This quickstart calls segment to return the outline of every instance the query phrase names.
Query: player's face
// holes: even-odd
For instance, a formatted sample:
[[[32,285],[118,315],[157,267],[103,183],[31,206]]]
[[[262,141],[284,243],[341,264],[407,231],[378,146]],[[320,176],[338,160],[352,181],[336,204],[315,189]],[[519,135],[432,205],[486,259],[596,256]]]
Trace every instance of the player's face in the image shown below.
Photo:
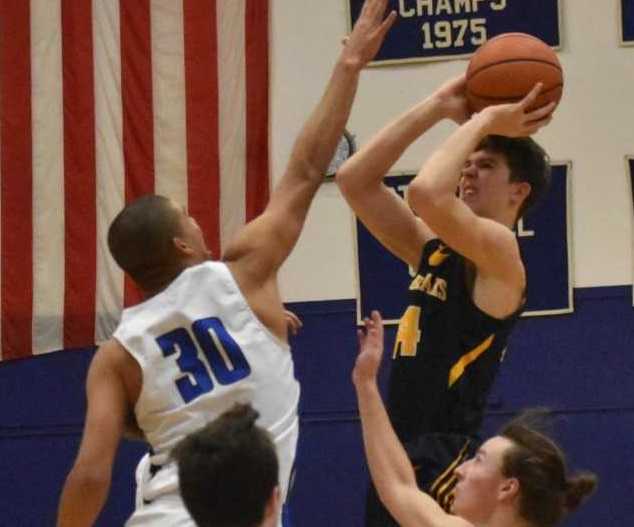
[[[212,258],[212,254],[206,244],[203,233],[195,219],[187,214],[187,213],[183,208],[179,208],[180,220],[182,234],[181,237],[188,245],[192,251],[192,260],[197,263],[201,263]]]
[[[484,150],[479,150],[470,155],[462,170],[459,186],[459,196],[474,212],[480,216],[497,219],[514,205],[512,199],[518,183],[510,182],[510,170],[505,157],[501,154]]]
[[[483,444],[474,457],[465,462],[454,471],[459,481],[454,490],[454,499],[452,507],[452,512],[476,525],[484,523],[490,518],[501,498],[503,490],[508,480],[501,471],[504,452],[513,445],[508,439],[499,436],[495,436]]]

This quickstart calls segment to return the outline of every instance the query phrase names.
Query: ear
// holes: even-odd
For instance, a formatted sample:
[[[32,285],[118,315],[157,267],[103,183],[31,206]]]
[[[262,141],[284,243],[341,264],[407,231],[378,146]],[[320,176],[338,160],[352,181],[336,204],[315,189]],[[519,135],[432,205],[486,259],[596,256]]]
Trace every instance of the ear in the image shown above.
[[[191,246],[182,238],[176,236],[172,238],[172,240],[175,248],[178,254],[185,256],[189,256],[193,254],[193,250]]]
[[[513,182],[513,189],[511,194],[511,198],[514,204],[520,204],[530,195],[532,188],[529,182],[519,181],[521,182]]]
[[[520,486],[519,481],[515,478],[507,478],[501,482],[498,492],[498,499],[501,501],[512,501],[518,495],[520,490]]]

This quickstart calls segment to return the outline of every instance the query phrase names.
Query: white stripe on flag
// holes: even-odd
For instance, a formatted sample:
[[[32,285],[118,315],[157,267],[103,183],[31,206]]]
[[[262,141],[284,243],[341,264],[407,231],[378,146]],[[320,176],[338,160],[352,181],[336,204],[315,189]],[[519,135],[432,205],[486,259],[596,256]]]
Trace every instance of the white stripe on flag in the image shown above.
[[[123,305],[123,274],[111,257],[107,245],[107,229],[114,216],[124,207],[124,166],[122,144],[121,66],[119,2],[105,2],[98,0],[93,0],[93,22],[95,85],[96,155],[97,185],[97,275],[95,341],[99,343],[111,336],[118,322]]]
[[[246,101],[245,28],[245,0],[218,0],[217,5],[218,59],[219,121],[220,191],[220,240],[222,249],[240,227],[244,225],[246,216]]]
[[[183,14],[183,4],[172,0],[151,0],[152,61],[154,128],[155,193],[172,198],[181,205],[187,205],[187,161],[185,92]]]
[[[60,322],[60,314],[64,313],[64,185],[63,112],[61,17],[61,0],[31,0],[31,24],[33,171],[33,312],[32,338],[33,354],[63,349],[63,326]]]

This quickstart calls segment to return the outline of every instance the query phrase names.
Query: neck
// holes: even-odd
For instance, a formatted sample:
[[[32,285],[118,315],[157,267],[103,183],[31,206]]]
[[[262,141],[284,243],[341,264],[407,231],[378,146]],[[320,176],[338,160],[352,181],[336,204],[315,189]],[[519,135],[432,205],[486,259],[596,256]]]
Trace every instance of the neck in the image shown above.
[[[477,527],[535,527],[529,523],[518,515],[516,510],[513,508],[501,507],[494,510],[492,515],[484,522],[473,524]]]
[[[176,267],[159,269],[155,270],[146,277],[144,277],[141,288],[146,299],[154,296],[162,291],[170,285],[189,265],[184,264]]]

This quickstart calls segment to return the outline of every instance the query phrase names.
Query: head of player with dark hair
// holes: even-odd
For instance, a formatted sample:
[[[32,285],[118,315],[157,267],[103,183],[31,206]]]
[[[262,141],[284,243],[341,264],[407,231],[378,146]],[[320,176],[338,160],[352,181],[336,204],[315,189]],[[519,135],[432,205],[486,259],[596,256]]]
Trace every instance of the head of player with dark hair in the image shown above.
[[[276,525],[280,509],[280,499],[278,483],[278,462],[275,448],[267,432],[255,425],[259,414],[249,405],[237,405],[200,430],[187,436],[173,450],[172,457],[177,460],[181,495],[190,514],[199,527],[260,527]]]
[[[194,219],[189,216],[173,201],[165,197],[156,195],[146,195],[127,205],[115,218],[109,227],[108,236],[108,246],[113,257],[119,266],[147,293],[154,293],[162,289],[168,284],[186,267],[200,263],[210,258],[211,254],[205,243],[202,232]]]
[[[474,152],[468,159],[462,172],[460,183],[460,196],[477,214],[507,223],[507,217],[514,223],[539,201],[546,193],[550,184],[551,171],[547,153],[530,137],[513,138],[495,135],[489,135],[482,140]]]
[[[474,457],[455,469],[458,479],[451,511],[476,525],[493,523],[496,517],[515,518],[514,524],[522,524],[534,527],[554,527],[569,513],[575,510],[594,490],[598,481],[594,474],[585,472],[572,475],[568,474],[564,453],[551,438],[542,431],[545,415],[543,411],[527,411],[506,424],[498,435],[485,442]]]

